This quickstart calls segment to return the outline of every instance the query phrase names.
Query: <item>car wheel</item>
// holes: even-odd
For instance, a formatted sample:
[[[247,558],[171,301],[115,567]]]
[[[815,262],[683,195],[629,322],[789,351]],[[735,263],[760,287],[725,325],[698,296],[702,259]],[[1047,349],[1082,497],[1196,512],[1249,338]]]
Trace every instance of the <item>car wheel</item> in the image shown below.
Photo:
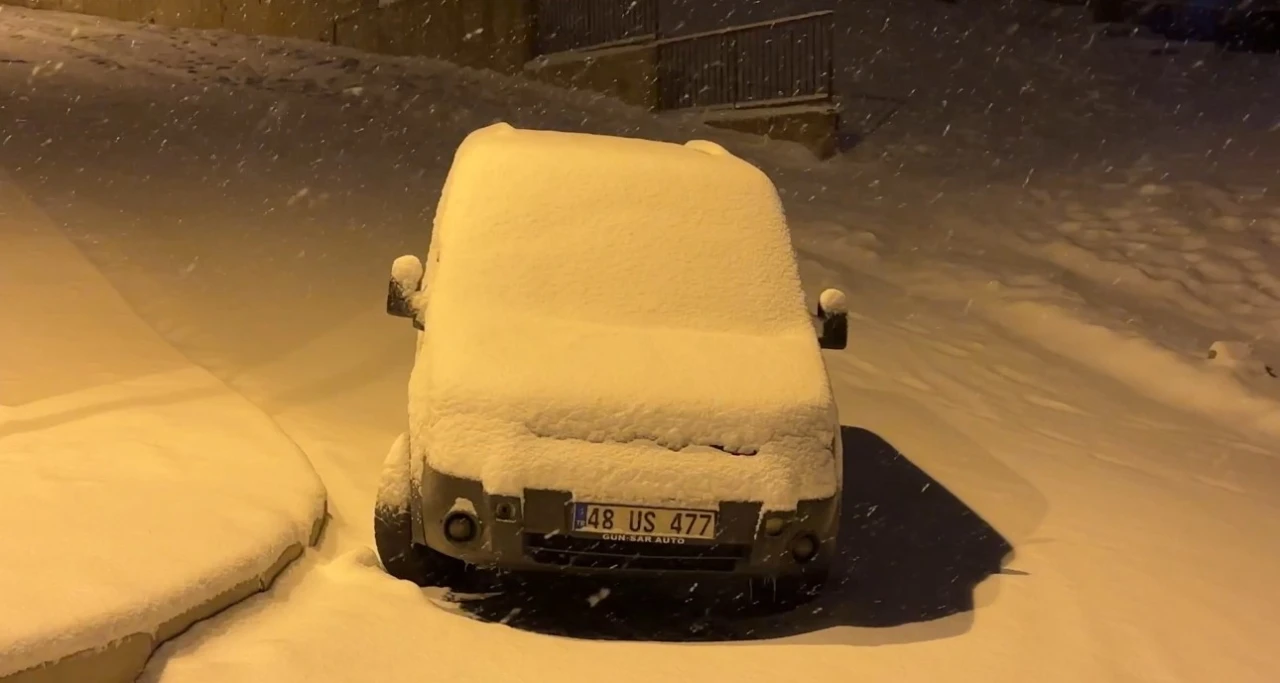
[[[399,509],[379,506],[375,509],[374,532],[377,553],[386,571],[396,578],[412,582],[423,587],[437,587],[458,588],[468,575],[470,568],[466,563],[413,541],[411,516],[408,508]]]

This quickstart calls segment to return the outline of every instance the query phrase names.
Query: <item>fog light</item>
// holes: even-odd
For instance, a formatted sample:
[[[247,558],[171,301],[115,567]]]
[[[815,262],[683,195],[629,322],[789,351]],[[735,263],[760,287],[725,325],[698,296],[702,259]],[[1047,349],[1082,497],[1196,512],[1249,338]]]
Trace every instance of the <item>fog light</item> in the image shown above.
[[[508,502],[500,502],[495,507],[495,518],[501,521],[515,521],[516,517],[516,513],[515,506]]]
[[[766,520],[764,526],[765,533],[770,536],[777,536],[782,532],[787,522],[783,518],[777,517],[772,517],[767,519]]]
[[[793,556],[798,562],[806,562],[812,559],[817,553],[819,544],[816,538],[808,534],[801,534],[792,539],[790,545],[790,549]]]
[[[444,528],[446,537],[453,543],[465,543],[474,539],[476,535],[478,526],[476,522],[470,515],[463,513],[455,513],[446,518]]]

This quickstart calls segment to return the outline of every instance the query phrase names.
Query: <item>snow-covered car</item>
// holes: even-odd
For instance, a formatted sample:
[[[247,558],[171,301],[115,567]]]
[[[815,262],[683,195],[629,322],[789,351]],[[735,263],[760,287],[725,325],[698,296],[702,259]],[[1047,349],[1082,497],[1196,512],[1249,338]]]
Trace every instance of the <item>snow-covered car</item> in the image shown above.
[[[819,587],[828,573],[839,521],[842,468],[838,415],[820,348],[844,348],[847,336],[845,297],[828,289],[809,312],[778,193],[764,173],[713,143],[697,140],[684,145],[605,136],[525,130],[500,123],[471,133],[457,151],[438,206],[427,259],[404,255],[393,263],[387,312],[411,319],[420,331],[409,391],[409,429],[394,445],[385,464],[374,522],[378,553],[390,574],[424,585],[447,585],[469,568],[602,574],[749,577],[791,590]]]

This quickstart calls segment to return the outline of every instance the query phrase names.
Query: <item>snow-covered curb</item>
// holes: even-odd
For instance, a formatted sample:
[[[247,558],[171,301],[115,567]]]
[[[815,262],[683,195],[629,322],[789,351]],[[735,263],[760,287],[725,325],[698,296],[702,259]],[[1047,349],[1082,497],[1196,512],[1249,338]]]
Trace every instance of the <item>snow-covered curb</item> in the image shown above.
[[[133,682],[143,670],[152,653],[160,644],[184,631],[193,624],[217,613],[267,588],[278,574],[303,552],[301,546],[291,546],[263,574],[244,581],[187,612],[182,613],[164,624],[154,633],[134,633],[103,646],[85,649],[68,656],[0,678],[6,683],[84,683],[90,681]]]
[[[152,648],[195,622],[265,587],[284,566],[317,538],[324,511],[323,489],[302,453],[258,410],[201,369],[189,369],[57,397],[6,410],[0,428],[0,525],[24,552],[9,554],[0,569],[0,598],[8,618],[0,619],[0,680],[113,680],[103,671],[139,672]]]
[[[0,326],[0,528],[4,529],[6,551],[0,569],[0,677],[4,683],[133,681],[156,646],[196,622],[264,588],[293,559],[318,538],[325,514],[325,489],[303,453],[265,414],[208,372],[189,363],[134,314],[115,290],[4,176],[0,177],[0,290],[7,294],[7,325]]]

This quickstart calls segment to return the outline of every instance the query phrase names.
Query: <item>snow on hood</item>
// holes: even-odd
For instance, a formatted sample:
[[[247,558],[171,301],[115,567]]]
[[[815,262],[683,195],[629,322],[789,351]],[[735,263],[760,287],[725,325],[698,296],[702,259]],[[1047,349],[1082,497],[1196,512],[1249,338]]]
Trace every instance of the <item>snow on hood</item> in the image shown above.
[[[801,499],[830,497],[834,492],[834,408],[824,366],[812,334],[772,337],[590,325],[513,317],[484,319],[467,326],[433,328],[411,378],[411,420],[415,445],[439,471],[484,481],[489,492],[518,495],[526,488],[568,489],[579,497],[627,501],[657,493],[673,501],[754,500],[789,510]],[[655,489],[654,478],[667,482]]]
[[[674,450],[690,445],[722,446],[737,452],[751,451],[781,437],[821,437],[830,431],[831,393],[813,336],[769,337],[592,325],[565,321],[527,320],[516,317],[487,318],[463,327],[433,327],[411,381],[413,394],[430,402],[433,413],[502,416],[541,436],[595,441],[648,440]]]
[[[520,497],[530,489],[568,491],[579,501],[649,504],[706,508],[724,501],[760,502],[764,510],[794,510],[800,500],[827,498],[837,493],[837,476],[831,441],[824,444],[813,438],[784,437],[767,444],[754,456],[734,456],[712,448],[694,446],[675,452],[649,441],[591,443],[586,441],[540,437],[509,421],[477,415],[455,414],[441,417],[420,432],[413,443],[414,455],[444,473],[482,481],[487,493]]]

